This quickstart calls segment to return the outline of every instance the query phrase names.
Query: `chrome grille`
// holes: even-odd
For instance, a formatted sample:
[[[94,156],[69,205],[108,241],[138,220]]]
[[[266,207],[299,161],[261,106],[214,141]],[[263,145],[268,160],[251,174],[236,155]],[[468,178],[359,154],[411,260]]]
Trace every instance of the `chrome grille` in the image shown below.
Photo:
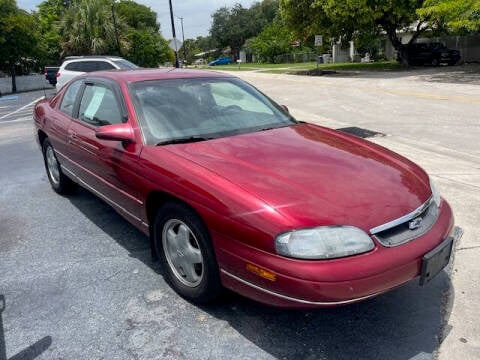
[[[399,223],[395,224],[387,229],[376,232],[372,235],[383,245],[389,247],[397,246],[415,239],[423,235],[432,228],[438,218],[439,211],[437,206],[431,199],[419,208],[422,211],[417,211],[413,212],[407,216],[401,218],[403,221]]]

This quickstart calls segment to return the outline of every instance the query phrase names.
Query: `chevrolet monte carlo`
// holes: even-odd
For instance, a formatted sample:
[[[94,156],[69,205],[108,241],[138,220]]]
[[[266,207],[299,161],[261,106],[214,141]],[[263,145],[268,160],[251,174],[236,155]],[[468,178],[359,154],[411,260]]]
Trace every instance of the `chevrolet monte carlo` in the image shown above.
[[[443,269],[449,260],[455,240],[461,236],[461,230],[455,226],[451,207],[439,194],[426,172],[407,159],[375,144],[328,128],[296,121],[287,111],[247,83],[229,75],[203,71],[145,69],[90,73],[72,80],[54,98],[41,100],[34,111],[37,138],[42,150],[47,174],[52,187],[58,194],[67,194],[79,185],[96,194],[151,239],[152,254],[160,259],[166,280],[178,294],[191,301],[202,303],[215,299],[224,287],[261,302],[276,306],[303,308],[342,305],[370,298],[418,278],[421,285],[425,284]]]

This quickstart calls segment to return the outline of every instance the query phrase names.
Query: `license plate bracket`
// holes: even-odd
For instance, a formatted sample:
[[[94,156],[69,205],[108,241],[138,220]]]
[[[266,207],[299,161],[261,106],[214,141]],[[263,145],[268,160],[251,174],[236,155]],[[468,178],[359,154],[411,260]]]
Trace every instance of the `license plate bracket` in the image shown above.
[[[420,285],[422,286],[426,284],[436,276],[449,262],[452,251],[454,240],[454,236],[450,236],[441,243],[441,244],[423,256],[422,261],[422,267],[420,279]]]

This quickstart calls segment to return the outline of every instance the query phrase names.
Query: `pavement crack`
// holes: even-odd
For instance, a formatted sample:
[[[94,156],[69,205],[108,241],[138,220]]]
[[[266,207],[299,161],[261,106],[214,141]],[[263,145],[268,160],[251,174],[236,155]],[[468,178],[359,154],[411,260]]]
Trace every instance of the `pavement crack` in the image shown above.
[[[480,248],[480,245],[475,245],[477,246],[473,246],[465,247],[457,248],[456,251],[466,250],[477,249],[475,248]]]
[[[442,179],[450,181],[456,183],[471,187],[478,189],[480,189],[480,186],[469,183],[463,181],[459,181],[448,177],[437,175],[434,175]]]

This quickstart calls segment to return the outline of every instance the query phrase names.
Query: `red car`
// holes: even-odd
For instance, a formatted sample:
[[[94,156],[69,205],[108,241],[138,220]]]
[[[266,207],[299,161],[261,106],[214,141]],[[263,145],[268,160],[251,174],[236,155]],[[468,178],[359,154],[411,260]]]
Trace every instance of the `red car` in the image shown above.
[[[66,194],[78,185],[85,187],[108,203],[125,218],[151,238],[152,253],[158,256],[164,268],[164,277],[181,296],[196,302],[206,302],[214,298],[226,287],[255,300],[280,307],[325,307],[351,303],[375,296],[419,277],[421,285],[428,282],[448,263],[453,243],[462,233],[455,227],[451,207],[439,195],[425,171],[407,159],[375,144],[328,128],[296,121],[286,110],[240,79],[215,72],[172,70],[132,70],[90,73],[73,80],[52,99],[39,101],[34,112],[37,139],[41,147],[50,184],[57,193]]]

